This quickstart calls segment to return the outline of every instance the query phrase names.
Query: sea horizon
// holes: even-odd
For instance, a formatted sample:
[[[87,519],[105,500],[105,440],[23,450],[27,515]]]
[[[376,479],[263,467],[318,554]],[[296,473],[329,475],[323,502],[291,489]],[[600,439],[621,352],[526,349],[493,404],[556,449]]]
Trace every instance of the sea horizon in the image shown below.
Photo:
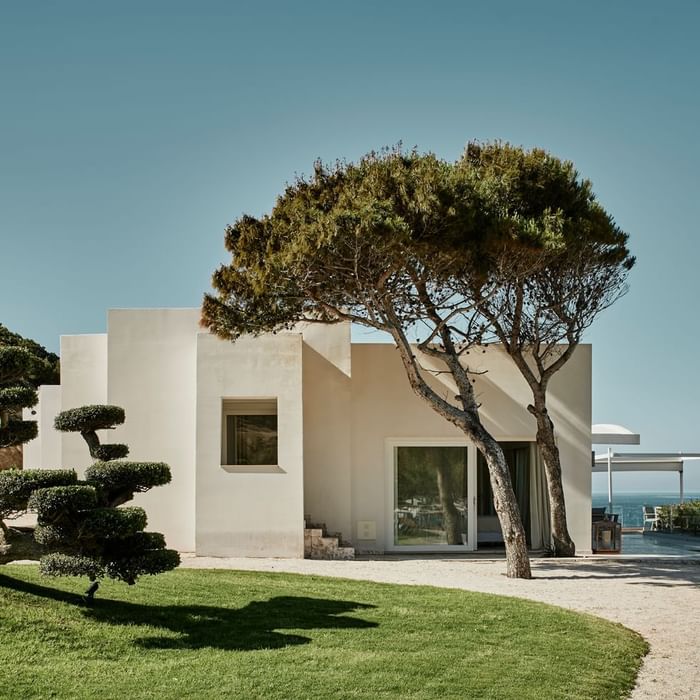
[[[660,490],[649,490],[629,491],[618,489],[613,489],[613,500],[618,496],[631,496],[640,495],[667,496],[675,498],[679,498],[679,490],[662,491]],[[700,498],[700,490],[684,490],[684,500],[692,497],[696,498]],[[608,493],[607,490],[601,490],[599,491],[592,491],[592,497],[603,497],[607,498]]]
[[[674,505],[680,503],[680,495],[678,491],[653,491],[625,492],[613,490],[612,513],[619,515],[622,525],[629,527],[641,527],[643,523],[643,506],[651,506]],[[608,505],[608,495],[606,490],[605,492],[592,492],[592,507],[602,507]],[[684,491],[684,502],[700,499],[700,491]]]

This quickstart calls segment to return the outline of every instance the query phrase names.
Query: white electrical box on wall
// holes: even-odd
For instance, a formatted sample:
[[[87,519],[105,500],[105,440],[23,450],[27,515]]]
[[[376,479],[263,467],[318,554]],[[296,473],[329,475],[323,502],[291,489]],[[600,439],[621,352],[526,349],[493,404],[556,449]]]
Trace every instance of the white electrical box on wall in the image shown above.
[[[357,540],[376,540],[376,521],[357,521]]]

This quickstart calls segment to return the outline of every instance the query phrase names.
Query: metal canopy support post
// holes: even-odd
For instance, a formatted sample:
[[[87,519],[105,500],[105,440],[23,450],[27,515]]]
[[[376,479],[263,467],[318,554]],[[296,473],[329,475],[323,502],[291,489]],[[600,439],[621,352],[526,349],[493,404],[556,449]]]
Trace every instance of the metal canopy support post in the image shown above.
[[[684,504],[684,490],[683,473],[683,469],[681,465],[681,469],[679,470],[679,474],[680,496],[680,504]]]
[[[608,458],[607,462],[608,470],[608,508],[609,514],[612,514],[612,503],[613,499],[612,486],[612,449],[608,446]]]

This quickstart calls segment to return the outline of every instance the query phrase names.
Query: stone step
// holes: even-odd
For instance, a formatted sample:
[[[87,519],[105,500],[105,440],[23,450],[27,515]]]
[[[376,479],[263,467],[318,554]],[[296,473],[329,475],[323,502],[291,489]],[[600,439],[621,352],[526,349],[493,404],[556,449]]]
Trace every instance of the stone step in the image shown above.
[[[354,559],[355,551],[353,547],[342,540],[342,533],[327,533],[325,524],[311,524],[311,518],[305,515],[304,544],[304,554],[305,558],[320,560],[343,560]]]

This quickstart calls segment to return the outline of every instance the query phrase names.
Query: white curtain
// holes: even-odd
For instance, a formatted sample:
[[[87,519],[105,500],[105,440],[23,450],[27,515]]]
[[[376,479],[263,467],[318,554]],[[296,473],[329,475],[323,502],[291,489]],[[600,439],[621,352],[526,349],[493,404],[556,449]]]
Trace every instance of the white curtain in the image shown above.
[[[530,525],[531,549],[548,549],[552,548],[550,520],[550,512],[543,461],[535,442],[530,444]]]

